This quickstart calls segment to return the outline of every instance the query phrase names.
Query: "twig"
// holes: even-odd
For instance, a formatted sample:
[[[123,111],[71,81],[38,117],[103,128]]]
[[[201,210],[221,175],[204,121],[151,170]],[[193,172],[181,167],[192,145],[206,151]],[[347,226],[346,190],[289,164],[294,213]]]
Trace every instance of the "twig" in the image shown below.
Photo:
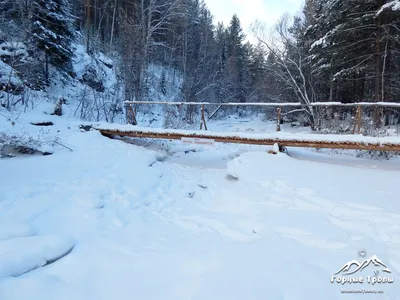
[[[151,145],[155,142],[155,139],[150,140],[148,143],[147,143],[143,146],[146,147],[147,147]]]
[[[44,100],[45,99],[42,100],[38,103],[37,104],[32,106],[32,109],[34,109],[40,105]]]
[[[57,144],[63,147],[64,147],[72,152],[74,151],[70,148],[56,141],[53,141],[53,143]]]
[[[13,122],[11,118],[12,117],[5,116],[7,115],[0,114],[0,116],[3,116],[6,120],[7,118],[7,121]],[[15,122],[20,116],[20,112],[18,115],[14,120]]]

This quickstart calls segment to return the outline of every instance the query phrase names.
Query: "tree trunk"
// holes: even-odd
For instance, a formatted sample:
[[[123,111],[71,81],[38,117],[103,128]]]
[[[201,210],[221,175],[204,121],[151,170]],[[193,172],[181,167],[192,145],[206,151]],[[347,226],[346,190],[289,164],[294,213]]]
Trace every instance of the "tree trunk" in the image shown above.
[[[114,5],[112,21],[111,31],[110,38],[110,42],[109,49],[111,52],[112,48],[114,32],[115,20],[116,16],[117,4],[117,0],[115,0]]]
[[[87,16],[87,21],[86,19],[87,25],[87,37],[86,52],[89,53],[90,49],[90,34],[91,22],[90,17],[91,19],[90,13],[91,15],[91,9],[90,4],[91,6],[90,0],[86,0]]]
[[[46,85],[49,85],[49,60],[48,55],[49,54],[45,53],[45,81]]]
[[[376,30],[375,53],[375,84],[374,101],[377,102],[381,101],[381,88],[382,70],[381,63],[382,65],[381,52],[381,29],[382,23],[381,16],[378,16],[376,20],[377,29]],[[374,122],[375,128],[379,128],[381,125],[380,110],[377,106],[374,111]],[[383,0],[378,0],[378,10],[383,6]]]

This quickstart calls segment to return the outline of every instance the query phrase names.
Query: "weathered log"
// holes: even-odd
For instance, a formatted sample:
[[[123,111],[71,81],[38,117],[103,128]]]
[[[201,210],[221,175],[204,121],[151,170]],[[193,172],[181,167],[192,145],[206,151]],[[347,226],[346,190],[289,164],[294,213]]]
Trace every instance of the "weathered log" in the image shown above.
[[[390,151],[400,151],[400,143],[357,142],[351,141],[327,141],[305,140],[270,138],[237,137],[225,136],[219,136],[203,134],[187,133],[167,133],[140,131],[123,131],[102,129],[98,129],[103,136],[111,137],[116,136],[126,136],[138,138],[153,138],[173,140],[178,140],[182,138],[191,138],[210,139],[216,142],[227,143],[252,144],[255,145],[273,145],[276,143],[281,147],[295,147],[318,148],[347,149],[354,150]]]

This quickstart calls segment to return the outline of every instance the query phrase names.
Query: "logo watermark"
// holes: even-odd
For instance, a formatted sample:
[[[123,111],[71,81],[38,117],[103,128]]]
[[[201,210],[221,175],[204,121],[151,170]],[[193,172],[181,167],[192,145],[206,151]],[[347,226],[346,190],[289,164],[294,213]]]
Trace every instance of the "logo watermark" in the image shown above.
[[[370,258],[366,259],[367,255],[367,251],[363,249],[358,253],[362,260],[360,261],[356,260],[352,260],[343,265],[330,279],[331,283],[344,286],[356,284],[364,284],[380,288],[386,285],[394,283],[394,279],[391,273],[391,271],[383,261],[379,259],[376,255],[372,255]],[[341,293],[368,293],[379,294],[383,293],[383,290],[379,289],[358,288],[354,289],[348,289],[342,288]]]

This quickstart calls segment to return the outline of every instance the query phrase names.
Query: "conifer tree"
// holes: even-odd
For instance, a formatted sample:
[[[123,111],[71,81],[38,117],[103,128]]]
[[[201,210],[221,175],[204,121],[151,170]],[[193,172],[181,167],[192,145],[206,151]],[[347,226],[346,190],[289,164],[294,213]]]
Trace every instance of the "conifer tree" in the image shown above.
[[[246,64],[247,60],[246,55],[246,49],[243,44],[245,36],[241,27],[240,20],[236,14],[232,17],[228,31],[228,70],[231,84],[231,88],[235,101],[241,102],[245,102],[246,97],[244,84],[246,69]]]
[[[71,71],[71,66],[72,54],[71,44],[73,37],[73,32],[70,27],[73,19],[70,13],[70,8],[68,0],[32,0],[31,29],[31,41],[36,49],[43,53],[45,57],[44,61],[46,65],[46,79],[48,79],[48,63],[63,71]]]

